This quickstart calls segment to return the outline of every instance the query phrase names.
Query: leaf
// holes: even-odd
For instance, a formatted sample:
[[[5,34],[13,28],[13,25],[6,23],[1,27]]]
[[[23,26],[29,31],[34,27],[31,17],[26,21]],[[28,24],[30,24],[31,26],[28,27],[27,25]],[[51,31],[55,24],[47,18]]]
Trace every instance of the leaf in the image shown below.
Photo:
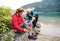
[[[4,33],[5,32],[10,29],[8,28],[11,28],[11,16],[12,10],[8,7],[2,7],[4,6],[0,7],[0,32]]]

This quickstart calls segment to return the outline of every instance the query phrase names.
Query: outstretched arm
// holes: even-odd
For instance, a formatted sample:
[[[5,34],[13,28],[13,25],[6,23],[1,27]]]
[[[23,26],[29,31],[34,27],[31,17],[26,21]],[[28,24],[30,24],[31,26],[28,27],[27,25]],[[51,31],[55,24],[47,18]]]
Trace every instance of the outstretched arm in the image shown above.
[[[16,16],[12,16],[12,23],[13,25],[16,29],[17,30],[21,32],[25,31],[24,30],[23,28],[18,25],[17,17]]]

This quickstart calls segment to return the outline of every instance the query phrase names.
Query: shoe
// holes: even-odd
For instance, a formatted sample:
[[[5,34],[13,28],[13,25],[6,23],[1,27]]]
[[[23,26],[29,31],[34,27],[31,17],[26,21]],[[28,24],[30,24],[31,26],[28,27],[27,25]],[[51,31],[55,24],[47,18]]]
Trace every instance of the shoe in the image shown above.
[[[28,38],[31,39],[36,40],[38,38],[34,35],[31,35],[33,36],[29,35]]]

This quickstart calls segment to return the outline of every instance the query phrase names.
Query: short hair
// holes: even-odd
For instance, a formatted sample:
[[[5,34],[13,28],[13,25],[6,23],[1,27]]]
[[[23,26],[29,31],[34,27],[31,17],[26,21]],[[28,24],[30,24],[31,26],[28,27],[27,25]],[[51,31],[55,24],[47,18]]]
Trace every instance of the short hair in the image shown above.
[[[31,9],[29,8],[25,11],[31,11]]]

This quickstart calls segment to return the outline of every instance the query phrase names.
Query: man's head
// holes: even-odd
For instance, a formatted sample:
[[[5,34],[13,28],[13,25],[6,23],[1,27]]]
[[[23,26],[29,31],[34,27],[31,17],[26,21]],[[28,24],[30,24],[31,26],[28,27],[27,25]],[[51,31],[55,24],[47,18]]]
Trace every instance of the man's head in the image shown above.
[[[28,7],[27,12],[27,14],[31,14],[31,11]]]
[[[20,15],[22,15],[22,14],[24,11],[22,7],[21,7],[17,9],[16,12],[17,13]]]

